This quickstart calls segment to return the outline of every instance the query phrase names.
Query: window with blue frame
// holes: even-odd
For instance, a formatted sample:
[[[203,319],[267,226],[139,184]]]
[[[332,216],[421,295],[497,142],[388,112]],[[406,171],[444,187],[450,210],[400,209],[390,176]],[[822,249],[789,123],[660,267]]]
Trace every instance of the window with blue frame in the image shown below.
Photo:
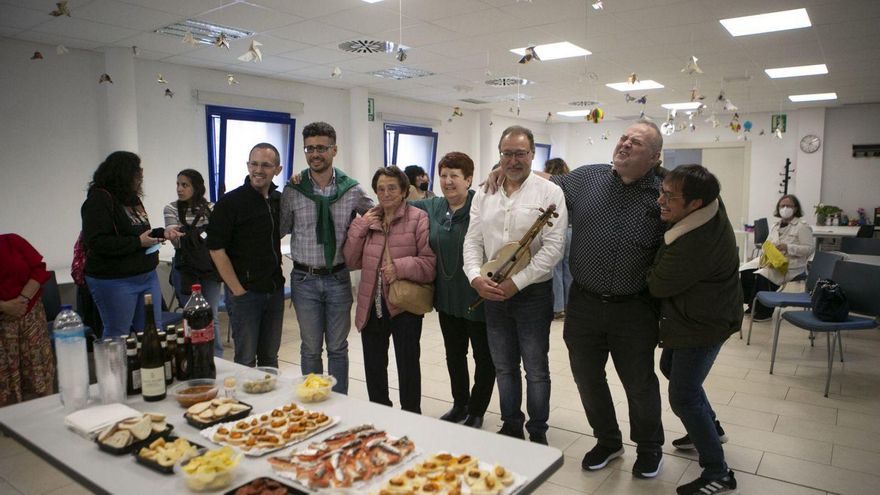
[[[206,110],[206,120],[209,166],[209,187],[210,199],[214,202],[227,191],[238,187],[243,184],[247,173],[247,162],[250,151],[255,144],[265,142],[275,145],[281,156],[282,172],[272,180],[280,189],[289,178],[293,169],[293,147],[296,120],[287,113],[207,105]]]
[[[546,162],[550,157],[551,144],[547,144],[535,143],[535,151],[533,160],[531,168],[535,171],[543,171]]]
[[[385,133],[385,166],[396,165],[402,170],[409,165],[419,165],[425,170],[429,178],[429,190],[433,183],[437,147],[438,133],[427,127],[386,123],[384,127]]]

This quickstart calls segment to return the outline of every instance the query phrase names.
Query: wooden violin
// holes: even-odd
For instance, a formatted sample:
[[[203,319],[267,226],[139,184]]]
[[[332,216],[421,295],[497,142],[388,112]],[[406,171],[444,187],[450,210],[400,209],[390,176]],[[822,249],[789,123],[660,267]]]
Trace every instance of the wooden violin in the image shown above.
[[[530,245],[545,225],[553,225],[550,220],[558,216],[555,203],[545,209],[539,208],[541,214],[519,241],[508,242],[499,248],[490,260],[481,267],[481,275],[496,283],[500,283],[516,274],[528,265],[531,259]],[[473,311],[484,301],[481,297],[469,306],[468,310]]]

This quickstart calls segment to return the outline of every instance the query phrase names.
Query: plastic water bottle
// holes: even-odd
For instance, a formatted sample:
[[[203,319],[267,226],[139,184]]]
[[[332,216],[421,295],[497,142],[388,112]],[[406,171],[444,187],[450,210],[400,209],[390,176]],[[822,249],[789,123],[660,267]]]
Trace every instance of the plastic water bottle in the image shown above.
[[[69,413],[85,407],[88,401],[89,379],[85,332],[86,328],[78,314],[72,310],[72,305],[63,305],[60,312],[54,321],[53,330],[56,351],[58,380],[61,399],[65,412]]]

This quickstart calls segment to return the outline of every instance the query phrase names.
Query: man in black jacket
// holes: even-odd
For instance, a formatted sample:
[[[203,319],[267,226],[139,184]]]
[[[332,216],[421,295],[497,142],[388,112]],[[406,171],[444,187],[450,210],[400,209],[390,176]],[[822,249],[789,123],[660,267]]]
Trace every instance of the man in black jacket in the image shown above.
[[[207,231],[207,244],[218,271],[232,294],[230,321],[235,346],[234,361],[252,367],[256,365],[277,367],[277,357],[282,331],[284,288],[279,227],[280,195],[272,181],[282,170],[279,151],[271,144],[259,143],[252,148],[247,164],[248,174],[243,185],[225,194],[215,205]]]
[[[735,493],[737,484],[733,472],[728,469],[721,444],[723,433],[703,389],[703,384],[724,341],[740,328],[743,316],[741,288],[738,273],[738,253],[733,231],[719,196],[720,184],[714,175],[700,165],[684,165],[673,170],[664,178],[658,200],[661,219],[670,224],[648,276],[648,286],[652,295],[661,299],[660,344],[663,349],[660,362],[660,370],[669,380],[669,399],[673,412],[681,419],[688,436],[673,442],[676,447],[685,440],[697,449],[702,473],[699,479],[677,488],[677,493],[687,495]]]

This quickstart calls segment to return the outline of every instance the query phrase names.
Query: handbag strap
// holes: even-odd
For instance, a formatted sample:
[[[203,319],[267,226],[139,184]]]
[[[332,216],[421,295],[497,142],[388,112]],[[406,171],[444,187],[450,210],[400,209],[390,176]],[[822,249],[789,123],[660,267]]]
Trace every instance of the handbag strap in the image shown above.
[[[392,258],[390,254],[389,245],[389,231],[390,229],[383,225],[384,245],[384,253],[385,265],[392,264]]]

